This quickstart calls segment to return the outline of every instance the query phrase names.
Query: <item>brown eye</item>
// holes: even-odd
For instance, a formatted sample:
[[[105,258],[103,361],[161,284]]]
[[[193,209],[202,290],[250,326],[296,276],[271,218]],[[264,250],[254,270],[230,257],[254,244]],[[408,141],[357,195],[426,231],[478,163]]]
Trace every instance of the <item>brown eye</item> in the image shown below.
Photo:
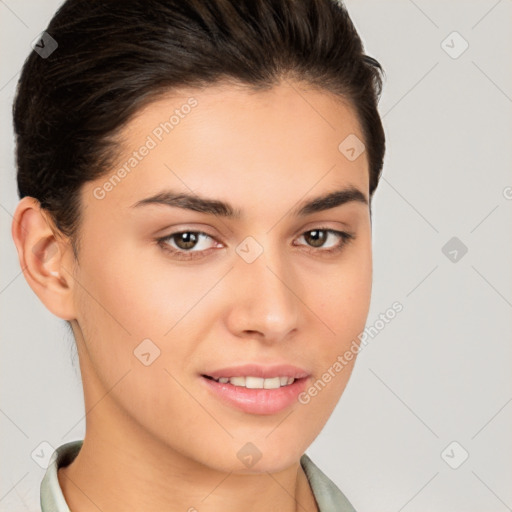
[[[158,244],[165,250],[175,255],[184,259],[188,257],[200,257],[209,249],[215,245],[211,243],[215,241],[209,234],[198,231],[183,231],[172,233],[164,237],[157,239]]]
[[[305,233],[305,239],[309,242],[307,243],[315,247],[322,247],[328,237],[328,234],[326,230],[313,230]]]
[[[348,233],[327,228],[317,228],[317,229],[306,231],[301,237],[305,239],[309,249],[320,249],[314,252],[323,253],[329,253],[339,251],[351,240],[355,238],[354,236]],[[333,243],[325,247],[326,242],[329,238],[333,238]]]
[[[198,241],[198,237],[196,232],[183,232],[172,235],[172,239],[173,239],[177,247],[184,250],[191,249],[196,245]]]

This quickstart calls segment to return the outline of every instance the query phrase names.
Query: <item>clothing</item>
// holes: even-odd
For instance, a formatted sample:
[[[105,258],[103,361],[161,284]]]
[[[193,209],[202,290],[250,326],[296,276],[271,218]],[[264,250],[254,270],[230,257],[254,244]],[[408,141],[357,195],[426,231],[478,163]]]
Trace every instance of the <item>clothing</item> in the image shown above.
[[[56,449],[49,464],[40,486],[40,500],[42,512],[70,512],[59,484],[57,472],[59,468],[69,465],[76,457],[81,448],[83,441],[79,440],[63,444]],[[312,461],[307,455],[303,454],[300,460],[301,465],[307,477],[320,512],[356,512],[345,496],[338,488]]]

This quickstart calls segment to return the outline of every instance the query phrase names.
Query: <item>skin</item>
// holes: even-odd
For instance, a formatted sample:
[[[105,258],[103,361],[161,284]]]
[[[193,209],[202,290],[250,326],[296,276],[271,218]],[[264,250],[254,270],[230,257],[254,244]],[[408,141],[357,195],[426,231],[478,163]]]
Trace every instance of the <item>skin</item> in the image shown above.
[[[203,512],[234,510],[270,511],[318,510],[299,459],[323,428],[346,387],[356,357],[307,404],[297,403],[279,414],[251,415],[220,402],[203,384],[201,372],[249,362],[294,364],[311,372],[310,384],[320,378],[364,328],[369,309],[372,279],[371,222],[368,204],[353,201],[300,219],[289,212],[308,199],[352,185],[368,198],[369,177],[366,153],[350,162],[337,147],[351,133],[364,140],[353,110],[336,96],[289,81],[267,91],[255,93],[227,84],[169,94],[148,105],[123,129],[123,156],[109,174],[81,187],[80,257],[75,261],[69,240],[61,235],[33,198],[22,198],[15,212],[13,235],[27,282],[52,314],[72,322],[78,352],[87,414],[85,442],[75,461],[57,473],[65,498],[73,512],[136,510],[140,512],[197,510]],[[137,166],[100,200],[93,193],[140,147],[155,127],[193,96],[199,103]],[[131,206],[165,188],[227,201],[242,211],[243,219],[235,220],[165,205]],[[184,261],[171,256],[154,239],[185,230],[206,232],[211,238],[202,238],[190,251],[204,251],[199,259]],[[321,251],[344,242],[332,234],[318,247],[307,233],[316,228],[338,229],[356,237],[330,256]],[[234,249],[250,235],[263,247],[263,253],[248,265]],[[132,351],[147,337],[160,349],[160,356],[146,367]],[[236,454],[249,441],[263,454],[255,466],[245,467]],[[167,242],[175,249],[186,247],[177,236]]]

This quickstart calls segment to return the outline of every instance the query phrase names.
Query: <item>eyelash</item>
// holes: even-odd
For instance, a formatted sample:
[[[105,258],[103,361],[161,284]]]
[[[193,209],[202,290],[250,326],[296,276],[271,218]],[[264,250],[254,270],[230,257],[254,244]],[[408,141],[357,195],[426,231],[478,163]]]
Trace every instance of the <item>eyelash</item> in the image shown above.
[[[201,231],[183,230],[156,239],[157,244],[165,251],[180,260],[190,260],[204,257],[203,253],[209,250],[196,251],[171,248],[167,242],[174,237],[186,233],[192,233],[198,235],[203,235],[209,238],[213,239],[215,238]],[[338,253],[351,241],[356,237],[352,234],[328,228],[320,227],[303,232],[300,236],[316,231],[321,231],[338,236],[340,239],[340,243],[329,249],[314,248],[310,246],[307,250],[307,252],[314,252],[329,255]]]

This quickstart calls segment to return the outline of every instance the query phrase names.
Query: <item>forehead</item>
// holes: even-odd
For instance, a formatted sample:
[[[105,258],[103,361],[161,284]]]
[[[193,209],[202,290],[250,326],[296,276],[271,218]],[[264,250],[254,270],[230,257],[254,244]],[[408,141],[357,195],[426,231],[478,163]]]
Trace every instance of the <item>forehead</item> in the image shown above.
[[[121,157],[110,173],[92,183],[91,187],[111,181],[107,199],[132,204],[144,195],[155,194],[164,186],[188,192],[214,191],[217,197],[231,198],[233,193],[262,200],[276,200],[277,194],[295,196],[298,200],[314,187],[316,193],[332,188],[354,186],[368,196],[368,163],[365,150],[356,158],[347,158],[346,146],[358,141],[362,147],[363,136],[354,109],[344,99],[323,90],[317,90],[295,82],[286,82],[267,90],[255,91],[239,86],[224,84],[197,89],[184,89],[164,95],[148,104],[133,117],[120,133]]]
[[[306,138],[318,149],[324,149],[318,144],[323,141],[330,146],[340,138],[350,134],[363,138],[354,107],[344,97],[300,83],[287,81],[268,89],[254,90],[246,86],[222,83],[198,89],[174,91],[158,97],[135,115],[121,133],[129,140],[154,131],[157,139],[172,132],[175,137],[179,137],[179,125],[193,125],[185,128],[187,139],[193,143],[207,144],[212,138],[219,139],[227,134],[233,142],[268,141],[273,143],[268,147],[275,146],[280,142],[287,141],[291,144]]]

